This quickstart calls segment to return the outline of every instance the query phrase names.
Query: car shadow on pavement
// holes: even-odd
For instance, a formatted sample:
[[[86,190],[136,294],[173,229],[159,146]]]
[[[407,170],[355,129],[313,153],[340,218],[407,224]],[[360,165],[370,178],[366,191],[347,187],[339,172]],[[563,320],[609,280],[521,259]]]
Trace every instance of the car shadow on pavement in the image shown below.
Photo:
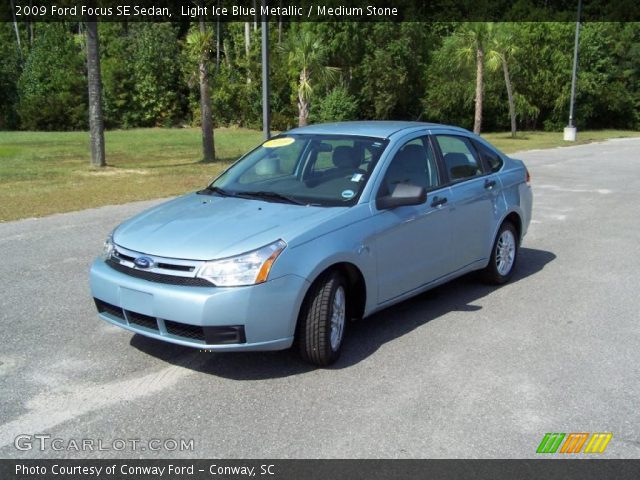
[[[330,369],[342,369],[356,364],[373,354],[383,345],[398,338],[431,321],[453,311],[473,312],[483,308],[472,303],[501,287],[485,284],[473,273],[450,282],[379,312],[363,320],[351,323],[344,340],[342,356]],[[235,380],[255,380],[286,377],[314,371],[318,368],[302,361],[293,349],[279,352],[225,353],[215,353],[196,351],[190,348],[169,344],[135,334],[130,341],[130,345],[145,353],[167,362],[204,373]],[[521,247],[516,271],[508,285],[525,279],[539,272],[557,256],[547,251]]]

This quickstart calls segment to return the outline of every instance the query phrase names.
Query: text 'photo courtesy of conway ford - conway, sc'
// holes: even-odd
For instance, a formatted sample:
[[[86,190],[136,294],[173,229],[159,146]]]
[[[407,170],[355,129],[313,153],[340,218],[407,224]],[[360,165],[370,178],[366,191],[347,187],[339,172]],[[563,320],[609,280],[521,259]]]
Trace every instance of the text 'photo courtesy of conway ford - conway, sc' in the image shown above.
[[[361,318],[471,271],[480,270],[486,280],[499,284],[508,281],[514,271],[520,245],[531,220],[532,198],[528,172],[522,161],[510,158],[478,136],[460,128],[430,123],[369,121],[313,125],[295,129],[272,138],[242,157],[203,190],[181,196],[141,213],[119,225],[106,240],[103,254],[93,262],[90,273],[91,290],[101,319],[134,332],[166,342],[213,351],[257,351],[286,349],[295,345],[304,359],[319,366],[331,365],[339,356],[348,320]]]

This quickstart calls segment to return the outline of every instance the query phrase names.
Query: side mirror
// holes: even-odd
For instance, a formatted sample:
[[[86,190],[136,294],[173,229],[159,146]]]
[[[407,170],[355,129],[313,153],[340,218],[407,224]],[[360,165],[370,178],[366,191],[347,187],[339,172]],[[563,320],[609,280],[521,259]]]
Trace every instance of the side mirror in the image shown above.
[[[403,183],[398,183],[391,194],[389,195],[377,198],[376,202],[376,206],[379,210],[396,208],[401,206],[418,205],[424,203],[426,200],[426,192],[425,188],[419,186]]]

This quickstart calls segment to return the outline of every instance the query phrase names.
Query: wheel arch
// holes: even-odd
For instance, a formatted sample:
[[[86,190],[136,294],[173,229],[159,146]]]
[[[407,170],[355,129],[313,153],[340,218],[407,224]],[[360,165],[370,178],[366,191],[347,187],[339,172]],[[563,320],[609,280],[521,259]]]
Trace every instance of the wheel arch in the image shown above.
[[[522,217],[521,213],[514,209],[511,209],[504,214],[500,221],[496,223],[491,239],[490,248],[492,249],[495,244],[496,239],[499,231],[502,225],[507,221],[513,224],[516,229],[518,236],[518,247],[522,241],[523,235],[523,228]]]
[[[501,225],[508,221],[516,228],[517,233],[518,247],[522,240],[522,219],[520,215],[515,211],[511,211],[506,215],[500,223],[499,229]],[[497,230],[496,233],[497,235]]]
[[[349,299],[349,318],[360,318],[364,315],[367,297],[367,288],[365,278],[359,267],[353,263],[346,261],[339,261],[329,265],[319,272],[315,276],[309,283],[303,298],[301,309],[302,309],[310,291],[315,284],[322,278],[330,272],[337,271],[343,276],[347,283]]]

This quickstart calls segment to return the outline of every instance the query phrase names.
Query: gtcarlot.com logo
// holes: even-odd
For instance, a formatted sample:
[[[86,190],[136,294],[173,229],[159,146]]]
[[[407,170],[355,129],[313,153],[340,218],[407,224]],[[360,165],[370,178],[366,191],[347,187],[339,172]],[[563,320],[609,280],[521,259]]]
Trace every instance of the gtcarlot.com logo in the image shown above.
[[[613,435],[610,431],[603,433],[571,433],[567,434],[563,433],[546,433],[538,447],[536,453],[552,454],[556,453],[568,454],[589,453],[604,453]]]
[[[194,439],[189,439],[157,438],[148,440],[128,438],[118,438],[111,440],[93,438],[67,439],[53,437],[49,434],[21,434],[14,438],[14,447],[21,451],[35,450],[44,451],[74,451],[78,452],[107,451],[194,451]]]

